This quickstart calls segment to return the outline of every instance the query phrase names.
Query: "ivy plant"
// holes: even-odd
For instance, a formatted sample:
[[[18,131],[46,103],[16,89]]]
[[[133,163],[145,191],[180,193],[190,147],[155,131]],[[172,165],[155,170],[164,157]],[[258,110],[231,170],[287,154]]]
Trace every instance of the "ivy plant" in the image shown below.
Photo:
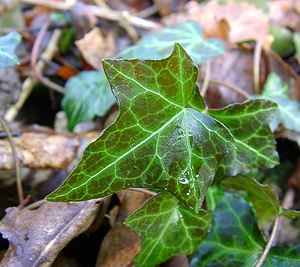
[[[257,225],[261,227],[275,220],[281,215],[290,217],[298,216],[298,212],[288,211],[280,208],[276,193],[270,188],[260,184],[253,179],[240,176],[228,179],[226,177],[240,174],[244,175],[251,170],[273,168],[279,161],[270,124],[277,109],[277,104],[267,99],[253,99],[221,109],[208,109],[197,87],[198,69],[184,48],[178,42],[169,57],[157,60],[131,59],[103,60],[103,68],[119,107],[119,115],[115,122],[102,132],[99,138],[88,146],[80,162],[61,186],[46,198],[50,201],[81,201],[104,197],[124,189],[135,188],[147,188],[157,194],[126,219],[125,224],[141,238],[141,250],[136,259],[136,266],[154,266],[165,261],[175,255],[196,253],[192,260],[193,266],[205,266],[213,262],[218,266],[252,266],[257,263],[263,251],[265,241]],[[255,218],[246,202],[226,193],[214,194],[211,185],[218,186],[246,192],[252,204]],[[282,262],[283,258],[276,257],[284,248],[274,248],[266,262],[270,264],[275,261]],[[300,249],[296,246],[285,250],[284,255],[293,255],[292,260],[298,264],[296,257]],[[244,250],[238,250],[243,244],[248,244]],[[267,213],[262,213],[265,208],[271,208]],[[242,234],[241,238],[232,234]],[[212,210],[214,217],[212,225]],[[210,210],[205,210],[206,205]]]
[[[19,60],[16,54],[15,55],[15,50],[18,45],[21,41],[21,36],[19,33],[15,32],[9,32],[9,33],[5,35],[0,37],[0,67],[9,67],[14,66],[19,64]]]
[[[225,50],[225,45],[218,39],[214,38],[207,40],[203,39],[202,35],[202,31],[198,23],[191,21],[163,28],[157,31],[152,32],[142,38],[139,42],[118,54],[115,58],[122,59],[120,58],[158,59],[166,57],[171,53],[175,42],[180,43],[186,50],[196,64],[202,64],[215,57],[222,55]],[[111,91],[109,85],[102,70],[98,71],[87,71],[69,79],[65,86],[66,92],[63,101],[63,109],[65,110],[68,120],[68,127],[71,132],[78,123],[89,120],[97,116],[104,116],[116,101]]]

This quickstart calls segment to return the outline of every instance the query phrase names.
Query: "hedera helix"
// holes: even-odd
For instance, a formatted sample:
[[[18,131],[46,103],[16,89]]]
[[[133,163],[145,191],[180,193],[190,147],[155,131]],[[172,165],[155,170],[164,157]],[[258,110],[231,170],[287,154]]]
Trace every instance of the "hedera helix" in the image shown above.
[[[146,188],[158,193],[126,220],[126,224],[142,238],[142,249],[136,258],[136,266],[151,266],[163,262],[173,255],[193,253],[209,231],[211,223],[211,212],[201,209],[208,189],[216,175],[218,180],[241,173],[245,173],[253,168],[271,168],[279,162],[275,147],[275,142],[269,124],[277,105],[269,100],[255,99],[214,110],[208,109],[199,92],[197,84],[198,69],[189,56],[179,44],[175,44],[172,54],[167,58],[159,60],[140,60],[136,59],[104,60],[103,67],[119,107],[119,116],[113,124],[103,131],[99,138],[88,146],[81,160],[63,184],[45,199],[52,201],[81,201],[104,197],[127,188]],[[171,248],[164,246],[179,234],[187,237]],[[152,237],[147,236],[147,231],[152,228]]]

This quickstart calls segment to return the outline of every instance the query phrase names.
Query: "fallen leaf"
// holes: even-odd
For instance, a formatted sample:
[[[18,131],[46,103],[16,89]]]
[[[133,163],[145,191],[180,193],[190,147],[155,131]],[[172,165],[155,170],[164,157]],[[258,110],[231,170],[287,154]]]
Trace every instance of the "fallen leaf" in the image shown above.
[[[68,137],[63,135],[59,135],[51,133],[33,132],[24,132],[21,136],[13,138],[16,146],[18,160],[20,165],[32,168],[64,168],[74,158],[79,144],[79,137]],[[14,165],[14,161],[10,144],[8,139],[0,139],[0,169],[12,169]]]
[[[28,208],[20,209],[15,207],[6,209],[6,214],[0,224],[0,231],[4,238],[8,239],[10,245],[0,265],[9,267],[34,266],[45,267],[50,266],[60,252],[72,239],[88,229],[98,213],[100,207],[99,200],[74,203],[56,203],[46,202],[36,209],[30,210]]]
[[[295,31],[295,32],[300,31],[300,3],[299,1],[291,0],[278,0],[274,1],[270,1],[269,6],[269,15],[271,23],[280,26],[286,27],[291,29]]]
[[[123,224],[124,221],[128,216],[131,213],[141,206],[147,198],[145,194],[128,190],[127,191],[119,192],[118,195],[121,201],[121,205],[116,215],[116,209],[112,210],[113,216],[115,216],[115,221],[113,224],[111,229],[105,237],[102,243],[98,256],[96,267],[116,267],[127,266],[133,261],[135,256],[140,249],[140,244],[138,236]]]
[[[165,20],[168,22],[177,21],[196,20],[201,26],[203,28],[204,36],[208,38],[215,37],[221,38],[225,41],[228,41],[232,43],[236,43],[248,40],[256,40],[259,38],[263,38],[266,46],[268,47],[270,43],[268,35],[268,18],[264,12],[260,9],[256,8],[253,4],[229,2],[225,4],[220,4],[216,1],[210,1],[205,4],[201,4],[195,1],[190,1],[186,6],[186,11],[185,15],[181,14],[176,18],[177,15],[172,15]],[[229,27],[228,37],[227,34],[228,28],[224,21],[226,21]]]
[[[116,53],[116,49],[114,39],[112,32],[108,32],[105,36],[99,28],[94,28],[81,39],[76,41],[75,43],[78,48],[86,61],[92,66],[96,69],[102,69],[101,63],[101,59],[106,58],[112,57]]]
[[[219,80],[229,84],[234,85],[238,87],[249,94],[253,94],[253,56],[252,52],[245,49],[235,48],[227,51],[223,56],[211,60],[211,68],[210,75],[212,80]],[[243,97],[232,91],[227,88],[226,86],[213,83],[209,83],[209,89],[206,95],[209,106],[215,108],[220,108],[232,103],[241,102],[245,100]],[[204,77],[204,73],[202,70],[201,76]]]

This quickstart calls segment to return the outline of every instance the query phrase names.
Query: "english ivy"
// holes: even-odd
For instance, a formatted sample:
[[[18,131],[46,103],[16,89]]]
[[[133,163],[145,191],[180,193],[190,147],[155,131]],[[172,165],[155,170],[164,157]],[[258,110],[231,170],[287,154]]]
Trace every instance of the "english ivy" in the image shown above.
[[[11,32],[1,37],[0,38],[0,67],[8,67],[12,66],[17,65],[19,64],[19,60],[15,53],[16,46],[20,43],[21,39],[21,35],[19,33],[15,32]]]
[[[142,38],[139,42],[125,50],[115,57],[120,58],[158,59],[166,57],[171,53],[175,42],[180,43],[192,58],[196,64],[201,64],[215,57],[222,55],[225,51],[225,45],[221,40],[214,38],[207,40],[203,39],[202,35],[202,31],[198,23],[190,21],[173,26],[165,27],[160,30],[152,32]],[[89,120],[97,116],[104,116],[115,102],[115,98],[111,92],[108,82],[104,75],[103,71],[86,71],[70,79],[65,85],[66,93],[63,102],[63,109],[65,110],[68,120],[68,127],[71,132],[78,123]]]
[[[224,185],[232,189],[246,191],[251,202],[260,227],[271,222],[279,215],[290,217],[300,216],[295,212],[281,209],[275,190],[257,183],[253,178],[236,177],[223,180],[228,176],[234,176],[240,173],[244,174],[254,169],[270,168],[279,163],[273,136],[269,127],[278,106],[269,100],[255,99],[216,110],[208,109],[197,88],[198,68],[180,44],[176,44],[171,56],[160,60],[141,60],[137,59],[111,60],[103,60],[103,67],[119,107],[119,116],[113,124],[103,131],[97,140],[88,146],[80,162],[60,188],[46,198],[51,201],[80,201],[106,196],[124,189],[145,187],[159,193],[126,219],[125,224],[141,237],[142,248],[136,259],[136,266],[153,266],[162,262],[175,255],[193,253],[201,242],[199,253],[192,258],[193,266],[205,266],[211,262],[216,262],[217,266],[249,266],[256,263],[266,244],[246,201],[229,193],[215,193],[219,197],[214,200],[214,189],[209,191],[206,203],[209,209],[214,211],[214,221],[212,231],[205,240],[211,224],[211,212],[203,210],[203,202],[214,177]],[[270,264],[275,261],[282,262],[281,251],[291,257],[291,264],[298,263],[298,246],[287,248],[273,248],[265,264]],[[181,239],[173,242],[178,235]],[[271,210],[263,212],[267,208]]]

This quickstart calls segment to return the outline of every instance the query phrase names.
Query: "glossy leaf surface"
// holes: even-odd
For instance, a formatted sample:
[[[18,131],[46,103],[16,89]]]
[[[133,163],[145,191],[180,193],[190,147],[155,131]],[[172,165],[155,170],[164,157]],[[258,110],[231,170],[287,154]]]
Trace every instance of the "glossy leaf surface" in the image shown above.
[[[110,89],[106,78],[103,72],[97,71],[84,71],[76,76],[69,79],[65,85],[66,91],[62,104],[68,118],[68,126],[69,130],[73,130],[76,125],[80,122],[87,121],[94,118],[96,115],[100,116],[104,116],[109,109],[115,101],[115,99]]]
[[[125,50],[117,56],[120,58],[158,59],[163,58],[169,55],[173,49],[175,43],[180,43],[182,46],[191,57],[194,63],[199,64],[203,64],[208,60],[221,55],[225,52],[225,47],[222,41],[215,38],[207,40],[204,40],[202,36],[202,31],[198,23],[190,21],[178,25],[167,27],[144,36],[139,42]]]
[[[287,84],[283,82],[279,76],[275,73],[271,73],[268,77],[263,90],[262,96],[275,102],[278,104],[278,110],[274,119],[272,123],[272,128],[275,129],[279,124],[283,124],[286,129],[293,130],[299,133],[300,125],[300,105],[298,101],[293,100],[289,97],[290,93],[290,90]]]
[[[271,120],[277,107],[277,105],[271,101],[255,99],[242,103],[231,105],[223,109],[213,110],[208,110],[208,114],[209,114],[224,124],[231,132],[235,139],[235,144],[237,149],[226,155],[223,160],[216,176],[216,177],[220,179],[226,176],[234,176],[240,173],[246,173],[254,169],[264,169],[273,167],[278,164],[278,155],[276,151],[274,138],[269,126]]]
[[[21,40],[21,36],[19,33],[15,32],[12,32],[0,37],[0,67],[7,67],[17,65],[19,64],[19,60],[17,56],[15,54],[15,50],[17,46],[20,42]]]
[[[213,223],[212,230],[204,242],[202,242],[196,254],[191,259],[191,267],[200,266],[212,266],[216,267],[235,266],[243,266],[250,267],[255,266],[265,247],[266,243],[256,224],[256,220],[248,203],[240,196],[233,194],[225,193],[223,197],[217,205],[213,215]],[[290,266],[295,267],[300,265],[300,244],[288,246],[273,247],[268,254],[263,266]]]
[[[135,259],[135,266],[148,267],[161,263],[176,255],[181,255],[190,254],[194,252],[202,240],[206,237],[211,225],[211,213],[200,209],[198,214],[180,203],[177,199],[170,194],[166,193],[161,193],[147,201],[141,208],[128,217],[125,224],[141,238],[141,250]]]
[[[220,123],[208,115],[201,113],[205,108],[203,100],[199,94],[196,85],[198,73],[196,67],[181,46],[177,44],[172,54],[168,58],[161,60],[104,60],[104,69],[120,107],[120,113],[115,123],[105,130],[101,136],[87,148],[81,161],[69,177],[59,189],[46,198],[52,201],[79,201],[102,197],[123,189],[134,187],[142,187],[166,190],[172,193],[181,201],[195,210],[200,209],[208,187],[211,183],[220,162],[225,154],[234,149],[233,139],[229,131]]]

